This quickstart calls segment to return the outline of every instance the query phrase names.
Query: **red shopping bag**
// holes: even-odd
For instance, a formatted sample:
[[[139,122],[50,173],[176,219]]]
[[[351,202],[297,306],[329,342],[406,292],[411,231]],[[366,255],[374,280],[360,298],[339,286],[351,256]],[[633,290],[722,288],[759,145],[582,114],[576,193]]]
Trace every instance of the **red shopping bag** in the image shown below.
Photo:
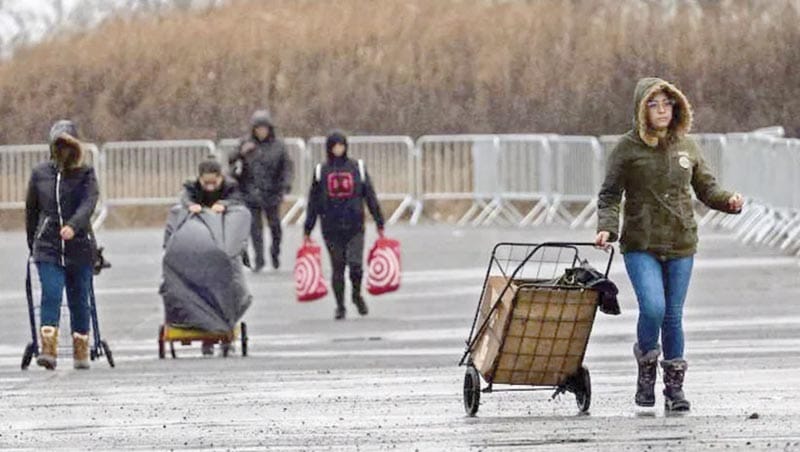
[[[371,249],[368,256],[368,270],[367,289],[370,294],[375,295],[396,291],[400,287],[401,275],[400,242],[396,240],[384,237],[380,237],[375,243]]]
[[[328,289],[322,273],[321,254],[321,247],[312,241],[306,241],[297,252],[294,270],[295,286],[298,302],[310,302],[321,298],[327,295]]]

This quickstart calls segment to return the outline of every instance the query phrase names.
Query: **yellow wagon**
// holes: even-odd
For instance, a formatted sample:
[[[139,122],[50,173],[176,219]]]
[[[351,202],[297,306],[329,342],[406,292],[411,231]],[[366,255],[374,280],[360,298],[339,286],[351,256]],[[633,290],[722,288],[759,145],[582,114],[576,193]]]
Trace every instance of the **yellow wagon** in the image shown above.
[[[248,343],[247,326],[245,322],[239,322],[232,331],[222,332],[212,332],[194,328],[181,327],[177,325],[164,324],[159,328],[158,346],[159,358],[163,360],[166,356],[166,346],[169,345],[171,357],[176,359],[175,342],[185,346],[191,345],[194,342],[203,342],[216,344],[220,344],[223,356],[227,358],[234,347],[230,346],[238,340],[241,342],[241,352],[243,357],[246,357],[248,353]]]

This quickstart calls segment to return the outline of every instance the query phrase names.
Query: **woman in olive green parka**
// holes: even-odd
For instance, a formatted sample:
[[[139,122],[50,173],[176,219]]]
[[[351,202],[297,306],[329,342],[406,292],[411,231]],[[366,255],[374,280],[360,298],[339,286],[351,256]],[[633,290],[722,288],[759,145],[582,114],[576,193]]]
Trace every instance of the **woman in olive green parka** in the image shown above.
[[[638,365],[638,377],[635,401],[639,406],[653,406],[655,402],[654,386],[656,378],[660,336],[664,351],[663,367],[665,406],[666,410],[687,411],[690,407],[682,389],[687,364],[683,357],[684,345],[682,313],[697,245],[697,225],[694,218],[692,188],[699,200],[711,208],[730,213],[739,213],[743,204],[741,195],[721,189],[702,156],[699,146],[688,134],[692,124],[692,109],[684,94],[673,85],[658,78],[642,78],[636,85],[634,96],[634,128],[623,136],[609,157],[604,182],[599,194],[596,245],[603,246],[619,239],[627,271],[638,300],[639,314],[634,352]],[[623,229],[619,228],[620,205],[625,194]]]

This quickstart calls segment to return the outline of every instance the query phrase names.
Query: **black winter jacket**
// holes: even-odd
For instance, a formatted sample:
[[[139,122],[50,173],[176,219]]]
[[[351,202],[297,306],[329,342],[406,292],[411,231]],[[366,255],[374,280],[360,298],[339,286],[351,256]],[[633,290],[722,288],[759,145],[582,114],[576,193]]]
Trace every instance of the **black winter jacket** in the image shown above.
[[[239,147],[229,157],[229,164],[232,169],[232,176],[238,181],[246,203],[258,205],[268,202],[270,198],[281,197],[290,191],[293,178],[294,166],[282,140],[273,137],[272,133],[266,141],[260,141],[252,135],[242,139]],[[245,152],[244,148],[253,146],[252,150]]]
[[[186,181],[183,186],[183,191],[180,201],[183,206],[187,207],[191,204],[199,204],[206,207],[210,207],[219,202],[225,205],[230,205],[236,203],[241,203],[242,199],[238,184],[233,180],[226,177],[219,188],[213,192],[206,192],[196,179]]]
[[[368,174],[365,169],[363,181],[361,176],[358,161],[345,157],[329,158],[327,163],[321,166],[319,177],[314,177],[310,191],[308,201],[307,215],[304,229],[306,234],[310,234],[314,227],[318,216],[321,218],[323,236],[350,232],[363,231],[365,218],[364,203],[366,203],[369,210],[379,229],[383,229],[384,221],[380,205]]]
[[[81,166],[61,171],[53,160],[38,165],[33,169],[28,187],[26,201],[26,227],[28,247],[32,254],[35,262],[49,262],[64,266],[93,264],[96,244],[91,224],[91,216],[95,209],[99,195],[97,180],[94,169],[88,166]],[[65,241],[61,239],[60,232],[61,228],[67,225],[71,226],[75,233],[73,239]]]

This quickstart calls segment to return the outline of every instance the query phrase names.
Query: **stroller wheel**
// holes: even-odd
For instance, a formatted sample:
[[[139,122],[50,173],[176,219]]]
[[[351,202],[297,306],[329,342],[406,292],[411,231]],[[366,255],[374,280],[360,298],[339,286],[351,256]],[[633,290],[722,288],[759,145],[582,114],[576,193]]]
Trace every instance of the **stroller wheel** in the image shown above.
[[[34,355],[34,343],[29,343],[26,347],[22,359],[21,366],[21,370],[26,370],[29,366],[31,362]]]
[[[242,357],[246,357],[248,353],[248,345],[247,326],[245,322],[241,322],[241,337]]]
[[[158,345],[158,353],[159,359],[165,359],[166,353],[165,349],[164,336],[164,327],[163,325],[159,328]]]
[[[591,380],[589,370],[583,365],[576,376],[578,385],[575,391],[576,401],[578,407],[581,413],[587,413],[591,404]]]
[[[464,386],[463,391],[464,405],[466,413],[470,417],[475,416],[478,410],[480,401],[480,377],[477,370],[474,366],[470,365],[467,368],[464,379]]]
[[[100,344],[109,364],[111,368],[115,368],[115,363],[113,357],[112,352],[110,348],[107,343],[103,340],[102,341],[101,339]]]

